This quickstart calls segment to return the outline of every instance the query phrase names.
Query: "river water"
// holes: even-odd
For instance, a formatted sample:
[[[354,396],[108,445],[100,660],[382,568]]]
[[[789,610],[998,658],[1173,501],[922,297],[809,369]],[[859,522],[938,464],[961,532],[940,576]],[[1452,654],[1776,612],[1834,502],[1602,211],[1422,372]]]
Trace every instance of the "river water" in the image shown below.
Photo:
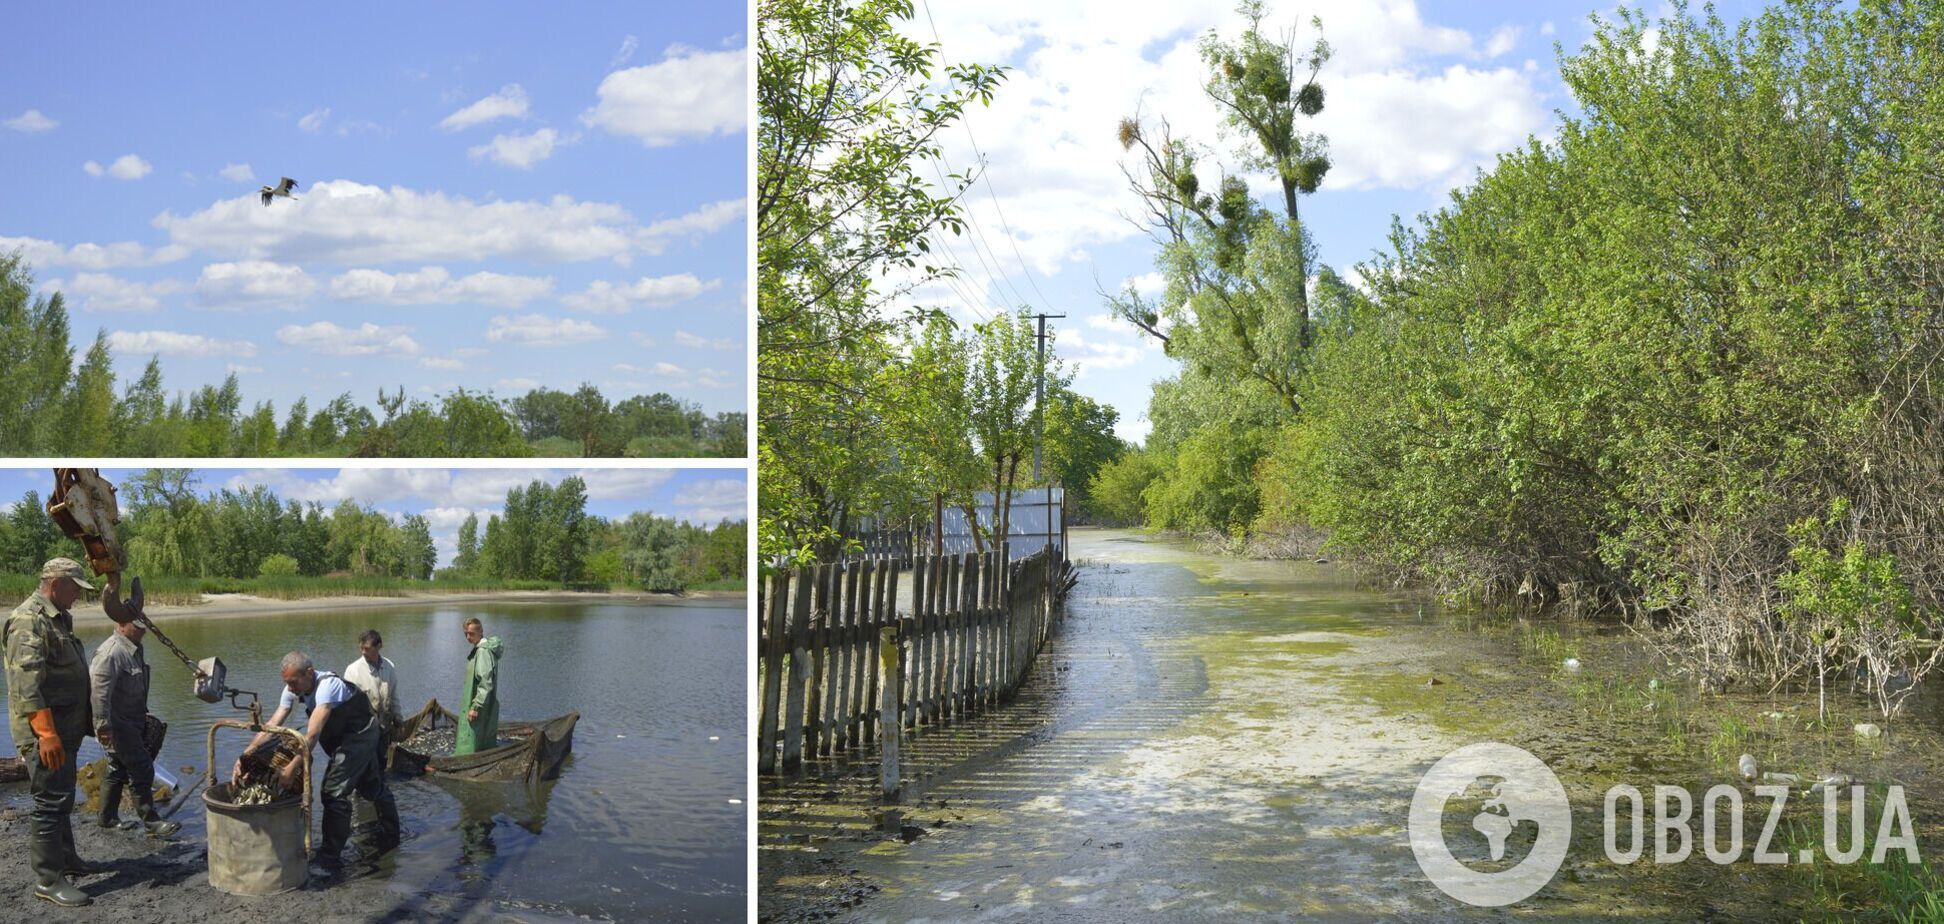
[[[760,907],[766,920],[836,918],[866,921],[1283,919],[1513,919],[1766,920],[1818,916],[1854,879],[1821,866],[1755,866],[1748,858],[1769,803],[1749,794],[1743,859],[1720,866],[1701,857],[1669,864],[1608,862],[1602,848],[1603,794],[1614,784],[1686,786],[1698,801],[1711,785],[1735,781],[1738,754],[1751,751],[1766,769],[1815,775],[1840,770],[1872,784],[1905,783],[1925,857],[1940,840],[1940,740],[1932,702],[1918,703],[1880,739],[1858,740],[1850,723],[1874,719],[1862,701],[1836,697],[1837,719],[1817,725],[1814,693],[1702,695],[1659,663],[1622,627],[1588,620],[1528,619],[1450,608],[1417,595],[1368,590],[1337,565],[1234,559],[1129,531],[1075,530],[1073,557],[1083,568],[1064,623],[1014,703],[971,722],[917,735],[907,746],[906,833],[917,840],[871,833],[870,768],[816,767],[807,779],[766,783],[759,826]],[[1411,852],[1406,825],[1416,783],[1442,754],[1484,740],[1528,749],[1557,773],[1573,806],[1570,849],[1560,871],[1538,895],[1508,910],[1460,905],[1430,885]],[[1493,866],[1464,815],[1446,808],[1445,838],[1462,861],[1481,870],[1510,866],[1533,848],[1528,824],[1513,836],[1502,865]],[[1815,802],[1798,794],[1788,816],[1794,825]]]
[[[356,884],[372,916],[414,907],[417,895],[463,894],[470,916],[516,914],[523,919],[672,920],[740,919],[745,910],[746,615],[738,600],[727,605],[648,605],[617,603],[473,603],[209,618],[170,616],[160,627],[192,657],[221,656],[233,687],[260,692],[266,719],[277,705],[280,657],[292,648],[309,652],[320,667],[340,671],[357,656],[356,637],[364,628],[377,628],[398,671],[405,715],[432,699],[457,704],[468,647],[460,626],[474,616],[505,643],[499,679],[502,721],[580,713],[572,755],[557,780],[530,791],[525,785],[422,780],[392,782],[408,840],[372,877]],[[150,710],[171,724],[159,765],[190,780],[206,766],[206,734],[213,719],[248,716],[194,699],[188,670],[151,637],[144,644],[153,675]],[[205,835],[199,795],[175,817],[186,825],[177,842],[198,845]],[[218,732],[218,768],[228,768],[248,735],[228,728]],[[93,622],[82,629],[91,654],[109,627]],[[4,786],[7,807],[25,808],[24,784]],[[99,755],[91,740],[81,759]]]

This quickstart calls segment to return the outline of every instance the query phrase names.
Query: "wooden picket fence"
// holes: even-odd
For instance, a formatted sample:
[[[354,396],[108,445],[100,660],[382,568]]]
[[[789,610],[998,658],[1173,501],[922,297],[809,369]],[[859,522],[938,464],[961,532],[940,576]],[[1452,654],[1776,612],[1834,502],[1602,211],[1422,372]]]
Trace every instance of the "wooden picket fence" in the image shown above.
[[[761,710],[757,737],[759,773],[797,773],[806,759],[841,755],[879,742],[894,755],[899,734],[963,719],[1004,700],[1018,687],[1051,631],[1067,582],[1068,562],[1051,548],[1010,563],[1006,546],[988,552],[891,558],[824,564],[773,574],[759,600]],[[911,581],[910,606],[900,608],[900,582]]]

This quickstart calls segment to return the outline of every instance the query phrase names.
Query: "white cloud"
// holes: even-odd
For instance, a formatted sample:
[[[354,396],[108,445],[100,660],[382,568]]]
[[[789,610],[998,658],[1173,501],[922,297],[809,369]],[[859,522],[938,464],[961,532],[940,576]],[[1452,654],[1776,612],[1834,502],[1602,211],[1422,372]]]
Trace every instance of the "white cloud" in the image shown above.
[[[250,183],[256,181],[256,177],[250,163],[236,163],[234,164],[226,164],[219,172],[219,176],[229,181],[241,183]]]
[[[720,287],[720,280],[714,279],[705,282],[688,273],[661,277],[644,277],[631,284],[615,285],[604,280],[597,280],[591,283],[586,291],[565,296],[561,301],[568,308],[579,311],[614,313],[626,312],[637,306],[662,307],[688,300]]]
[[[630,34],[625,37],[615,55],[610,60],[607,67],[611,70],[617,68],[631,59],[638,48],[638,39],[636,35]]]
[[[536,379],[525,377],[501,378],[496,384],[500,387],[511,391],[524,392],[539,387],[541,383]]]
[[[737,349],[740,344],[734,338],[710,339],[681,330],[677,330],[673,337],[677,344],[684,347],[694,349],[707,349],[730,350]]]
[[[496,135],[490,143],[474,146],[468,150],[469,157],[475,160],[489,158],[497,163],[521,169],[529,169],[551,156],[559,136],[555,129],[544,128],[527,135],[509,134]]]
[[[1140,235],[1122,216],[1143,214],[1119,170],[1100,167],[1126,161],[1116,137],[1119,119],[1137,113],[1170,121],[1175,136],[1210,148],[1203,186],[1212,186],[1219,163],[1238,170],[1237,139],[1225,135],[1203,89],[1207,73],[1197,45],[1211,28],[1232,39],[1243,27],[1232,0],[1188,0],[1141,9],[1141,14],[1104,17],[1082,7],[1021,0],[978,4],[933,4],[946,62],[1000,62],[1014,67],[988,107],[972,107],[963,127],[940,133],[948,165],[973,165],[982,151],[992,192],[973,190],[964,205],[985,238],[946,241],[975,272],[982,267],[965,249],[979,243],[1002,281],[1003,305],[1038,296],[1024,270],[1051,275],[1070,263],[1085,263],[1093,248]],[[1319,75],[1329,103],[1311,127],[1327,135],[1333,165],[1325,190],[1380,187],[1435,191],[1461,180],[1548,123],[1545,94],[1521,68],[1478,66],[1491,44],[1485,35],[1426,22],[1413,0],[1375,0],[1330,6],[1322,26],[1336,54]],[[1299,49],[1314,37],[1308,8],[1289,0],[1269,2],[1264,25],[1278,32],[1296,26]],[[920,16],[906,31],[920,41],[933,41],[931,24]],[[1260,192],[1270,192],[1266,175],[1250,176]]]
[[[283,343],[325,355],[343,356],[396,355],[407,356],[419,353],[419,346],[409,335],[411,328],[403,326],[380,326],[367,321],[356,328],[344,328],[327,320],[307,325],[287,325],[279,329],[276,337]]]
[[[104,175],[121,180],[137,180],[152,172],[152,165],[133,153],[119,157],[106,167],[93,160],[84,162],[83,170],[92,176],[99,177]]]
[[[248,357],[256,355],[258,348],[254,343],[242,340],[222,340],[202,335],[156,330],[143,331],[113,331],[108,336],[110,348],[117,353],[156,354],[174,356],[231,356]]]
[[[1137,337],[1124,322],[1118,322],[1119,330],[1092,323],[1093,319],[1089,317],[1089,326],[1103,332],[1092,334],[1070,328],[1059,333],[1056,340],[1059,354],[1077,366],[1076,377],[1084,378],[1091,372],[1131,367],[1146,362],[1158,362],[1165,357],[1157,343],[1150,338]]]
[[[660,63],[611,72],[596,89],[600,102],[581,116],[584,123],[618,135],[632,137],[651,147],[671,145],[686,139],[734,134],[745,129],[747,98],[745,77],[748,57],[745,49],[705,52],[683,46],[673,46]]]
[[[154,250],[132,241],[103,245],[83,243],[65,247],[53,242],[33,238],[0,236],[0,252],[20,251],[25,261],[38,269],[63,266],[94,270],[123,267],[160,265],[180,260],[189,254],[189,248],[172,244]]]
[[[259,374],[265,371],[264,367],[244,365],[229,362],[226,366],[226,372],[232,374]]]
[[[44,115],[36,109],[28,109],[20,115],[0,122],[9,129],[19,132],[32,134],[49,131],[59,126],[59,122]]]
[[[528,115],[529,105],[526,93],[520,85],[516,83],[506,85],[496,93],[480,99],[452,113],[439,123],[439,127],[448,132],[454,132],[503,118],[520,118]]]
[[[747,519],[747,482],[740,478],[724,478],[696,481],[683,486],[676,494],[674,507],[665,513],[697,525],[718,523],[725,519],[739,521]]]
[[[330,295],[338,300],[399,305],[446,304],[483,304],[515,309],[552,292],[553,278],[478,272],[455,280],[444,267],[426,266],[416,271],[392,273],[367,268],[353,269],[330,280]]]
[[[593,341],[605,337],[608,332],[594,324],[569,318],[554,318],[539,314],[529,314],[516,317],[496,316],[491,320],[486,335],[488,340],[540,346],[566,345]]]
[[[725,226],[745,219],[746,201],[742,199],[717,201],[676,218],[657,221],[647,227],[642,234],[644,250],[651,254],[660,253],[668,239],[680,237],[695,237],[714,232]]]
[[[688,371],[677,365],[663,361],[658,361],[651,366],[645,367],[626,363],[616,364],[612,367],[614,371],[626,374],[644,374],[675,378],[687,377]]]
[[[320,131],[329,117],[331,112],[330,107],[315,109],[299,119],[297,124],[300,130],[309,133],[316,133]]]
[[[83,309],[94,311],[122,311],[141,312],[154,311],[161,307],[161,298],[181,291],[183,287],[180,281],[168,279],[151,282],[138,282],[100,273],[80,272],[68,280],[50,280],[47,287],[61,291],[69,298],[77,300]]]
[[[423,368],[450,371],[462,370],[466,368],[465,363],[459,359],[442,357],[424,357],[418,360],[419,366]]]
[[[1521,30],[1517,26],[1502,26],[1493,32],[1485,48],[1483,55],[1486,59],[1496,58],[1509,52],[1516,47]]]
[[[316,282],[300,267],[267,261],[215,262],[203,267],[196,285],[197,301],[205,306],[225,308],[296,308],[315,291]]]
[[[152,223],[167,232],[174,243],[225,257],[302,263],[395,264],[403,262],[475,262],[499,257],[543,264],[610,259],[623,263],[637,253],[659,254],[672,239],[716,229],[743,216],[742,200],[707,205],[690,214],[643,227],[619,204],[577,201],[562,194],[546,200],[478,201],[448,194],[335,180],[317,183],[299,200],[264,209],[255,193],[222,200],[189,215],[159,214]]]

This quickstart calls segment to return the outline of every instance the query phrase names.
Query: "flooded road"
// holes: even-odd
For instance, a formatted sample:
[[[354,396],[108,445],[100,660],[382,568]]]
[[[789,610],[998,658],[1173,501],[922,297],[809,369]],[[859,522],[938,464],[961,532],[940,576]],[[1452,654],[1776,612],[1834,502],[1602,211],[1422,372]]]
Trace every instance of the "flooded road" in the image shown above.
[[[1765,920],[1799,917],[1816,909],[1815,876],[1800,868],[1710,863],[1697,851],[1688,863],[1613,865],[1601,850],[1603,794],[1615,783],[1684,785],[1695,794],[1736,779],[1736,756],[1752,751],[1766,768],[1813,774],[1839,769],[1869,783],[1906,783],[1922,846],[1937,843],[1939,739],[1934,723],[1904,719],[1880,740],[1858,741],[1849,723],[1866,720],[1860,700],[1827,729],[1813,728],[1814,694],[1701,696],[1661,670],[1621,627],[1441,610],[1433,600],[1361,589],[1337,566],[1230,559],[1128,531],[1075,530],[1073,558],[1084,566],[1064,623],[1015,703],[985,717],[911,742],[906,838],[872,833],[867,772],[820,765],[805,779],[765,787],[759,830],[762,916],[782,920],[936,921],[1045,919],[1079,921],[1288,918],[1435,920],[1624,917],[1639,920]],[[1560,873],[1536,896],[1510,910],[1461,906],[1427,882],[1408,845],[1406,821],[1417,780],[1447,751],[1482,740],[1529,749],[1557,773],[1573,805],[1572,845]],[[1750,797],[1748,839],[1753,843],[1768,803]],[[1457,844],[1470,827],[1447,810],[1447,841]],[[1507,862],[1532,845],[1515,833]],[[1586,666],[1577,672],[1561,667],[1568,655]]]
[[[377,628],[398,671],[404,712],[409,715],[432,696],[451,706],[460,698],[467,646],[460,625],[473,615],[505,643],[500,677],[502,721],[581,712],[572,755],[557,780],[531,792],[525,785],[393,780],[407,840],[371,877],[321,891],[339,915],[545,920],[738,920],[745,912],[745,611],[740,599],[701,605],[643,605],[623,603],[479,603],[219,618],[169,617],[160,625],[192,658],[219,655],[229,668],[229,685],[261,693],[266,719],[276,706],[279,658],[291,648],[309,652],[320,667],[340,671],[356,656],[356,635]],[[204,769],[209,721],[248,715],[193,699],[189,672],[152,638],[144,644],[153,675],[151,710],[171,724],[159,767]],[[203,814],[199,795],[176,816],[186,827],[164,854],[189,870],[202,870]],[[272,909],[289,898],[244,900],[223,897],[196,875],[183,881],[195,908]],[[227,729],[218,733],[218,767],[227,767],[247,736]],[[25,784],[0,786],[6,808],[26,809]],[[5,884],[26,885],[25,862],[0,871]],[[108,626],[95,622],[81,633],[92,654]],[[91,848],[83,839],[82,852],[101,861],[113,855]],[[116,897],[97,894],[97,906],[107,913]],[[24,821],[5,834],[24,841]],[[100,756],[91,740],[81,758]],[[428,896],[443,896],[436,908],[423,905]],[[136,837],[125,850],[149,847]]]

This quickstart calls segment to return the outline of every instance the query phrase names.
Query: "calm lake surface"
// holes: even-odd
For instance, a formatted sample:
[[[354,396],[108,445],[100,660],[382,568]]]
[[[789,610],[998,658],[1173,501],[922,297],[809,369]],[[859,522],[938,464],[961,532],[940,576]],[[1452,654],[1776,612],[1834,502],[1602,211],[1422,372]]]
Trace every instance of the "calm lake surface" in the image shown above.
[[[356,637],[364,628],[377,628],[399,673],[403,712],[409,715],[432,697],[456,706],[468,647],[460,626],[472,616],[505,642],[500,677],[501,721],[581,713],[572,754],[558,780],[530,791],[525,785],[392,780],[408,840],[378,872],[393,893],[460,892],[526,918],[741,920],[745,906],[745,609],[739,601],[730,604],[472,603],[237,617],[166,616],[158,625],[193,658],[222,657],[232,686],[259,692],[267,720],[281,690],[277,663],[285,652],[300,648],[324,668],[341,672],[357,656]],[[248,715],[193,698],[190,672],[151,636],[144,645],[153,674],[150,710],[171,725],[159,765],[189,783],[206,767],[206,735],[212,720]],[[174,817],[186,827],[177,840],[202,841],[205,823],[199,794]],[[219,730],[217,767],[227,768],[248,737],[246,732]],[[108,632],[106,623],[89,623],[81,631],[91,654]],[[4,788],[6,806],[26,808],[24,785]],[[91,738],[81,754],[84,762],[101,755]]]

